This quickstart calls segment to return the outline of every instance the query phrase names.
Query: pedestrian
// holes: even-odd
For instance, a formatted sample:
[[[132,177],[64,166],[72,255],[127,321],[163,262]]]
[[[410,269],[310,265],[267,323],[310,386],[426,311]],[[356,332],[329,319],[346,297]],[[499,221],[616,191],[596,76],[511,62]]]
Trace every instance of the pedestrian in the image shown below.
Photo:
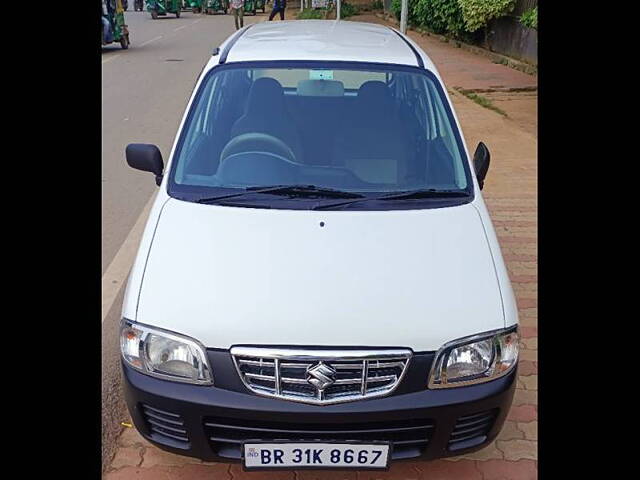
[[[273,0],[274,2],[273,8],[271,12],[269,17],[269,21],[272,21],[276,13],[280,12],[280,19],[283,20],[285,19],[286,0]]]
[[[236,30],[237,30],[243,27],[243,19],[244,7],[243,9],[244,0],[230,0],[230,7],[233,11],[234,18]]]

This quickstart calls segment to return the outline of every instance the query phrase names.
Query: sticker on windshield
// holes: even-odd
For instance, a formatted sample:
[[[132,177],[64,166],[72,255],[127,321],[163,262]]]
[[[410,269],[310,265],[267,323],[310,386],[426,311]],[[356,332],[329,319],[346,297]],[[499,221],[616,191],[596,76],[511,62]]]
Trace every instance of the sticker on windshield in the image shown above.
[[[309,70],[309,79],[312,80],[332,80],[333,78],[333,70]]]

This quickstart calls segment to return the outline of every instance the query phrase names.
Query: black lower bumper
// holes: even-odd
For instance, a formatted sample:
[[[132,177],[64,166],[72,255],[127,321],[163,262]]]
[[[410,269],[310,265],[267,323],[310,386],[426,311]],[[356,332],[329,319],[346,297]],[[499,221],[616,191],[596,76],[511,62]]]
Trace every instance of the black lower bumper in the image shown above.
[[[208,461],[240,461],[242,442],[250,440],[283,440],[390,441],[393,445],[392,459],[415,458],[431,459],[462,454],[480,449],[492,441],[502,428],[513,398],[516,374],[515,370],[504,377],[483,384],[440,390],[426,390],[334,405],[319,406],[263,397],[249,392],[239,392],[208,386],[199,386],[166,381],[144,375],[123,364],[126,402],[134,423],[142,436],[162,449]]]

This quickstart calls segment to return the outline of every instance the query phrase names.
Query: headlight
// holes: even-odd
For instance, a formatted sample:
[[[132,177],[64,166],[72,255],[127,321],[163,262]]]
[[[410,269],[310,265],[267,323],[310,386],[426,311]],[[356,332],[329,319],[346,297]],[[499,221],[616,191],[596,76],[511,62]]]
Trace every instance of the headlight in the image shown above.
[[[121,352],[124,360],[132,367],[144,373],[164,379],[204,385],[209,385],[213,383],[212,374],[207,359],[204,347],[194,339],[177,334],[124,320],[121,329]]]
[[[506,374],[516,365],[518,357],[519,339],[516,326],[510,328],[464,338],[445,344],[437,353],[429,378],[428,388],[446,388],[481,383],[498,378]]]

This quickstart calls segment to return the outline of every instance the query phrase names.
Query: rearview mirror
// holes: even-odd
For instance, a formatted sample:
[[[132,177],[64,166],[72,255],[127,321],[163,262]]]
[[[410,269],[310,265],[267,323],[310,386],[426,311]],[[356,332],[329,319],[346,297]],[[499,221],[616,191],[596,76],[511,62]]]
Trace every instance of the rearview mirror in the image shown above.
[[[484,143],[481,141],[478,145],[474,154],[473,161],[475,171],[477,179],[480,189],[483,189],[484,183],[485,178],[488,171],[489,166],[490,162],[490,154],[488,149]]]
[[[157,146],[150,144],[128,144],[125,151],[127,163],[132,168],[153,173],[156,178],[156,184],[160,186],[163,176],[163,169],[164,167],[161,153]]]

